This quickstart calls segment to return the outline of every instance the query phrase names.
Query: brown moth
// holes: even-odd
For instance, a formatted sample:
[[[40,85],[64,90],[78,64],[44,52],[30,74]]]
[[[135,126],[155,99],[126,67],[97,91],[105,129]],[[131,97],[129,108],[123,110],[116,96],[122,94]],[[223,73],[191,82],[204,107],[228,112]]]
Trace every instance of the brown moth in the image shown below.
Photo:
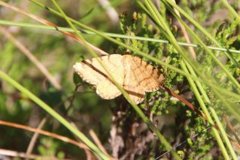
[[[164,79],[163,75],[158,72],[158,70],[138,57],[130,55],[111,54],[113,55],[104,56],[100,57],[100,60],[108,70],[108,71],[112,76],[115,81],[124,88],[129,95],[132,100],[137,104],[141,103],[144,99],[145,92],[150,92],[158,90],[161,86]],[[105,70],[97,60],[97,58],[91,58],[93,59],[88,59],[74,65],[73,67],[75,72],[85,81],[95,86],[96,88],[96,92],[101,98],[106,99],[113,99],[121,95],[121,93],[108,76],[107,72]]]

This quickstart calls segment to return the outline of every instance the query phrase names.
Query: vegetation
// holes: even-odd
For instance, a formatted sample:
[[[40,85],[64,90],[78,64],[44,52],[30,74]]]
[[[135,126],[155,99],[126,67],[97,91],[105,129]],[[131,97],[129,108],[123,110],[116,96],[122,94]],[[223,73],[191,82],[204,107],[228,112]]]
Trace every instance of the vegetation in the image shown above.
[[[15,159],[23,158],[32,159],[151,159],[238,159],[240,152],[239,128],[240,114],[240,50],[239,22],[240,22],[238,1],[211,1],[194,0],[190,2],[185,0],[175,2],[171,0],[153,1],[149,0],[123,1],[114,0],[110,1],[79,0],[59,1],[54,0],[48,1],[25,0],[19,1],[0,1],[0,31],[1,35],[0,68],[0,155],[4,158],[9,156]],[[77,74],[73,73],[73,64],[84,59],[96,57],[103,52],[109,54],[124,54],[128,53],[140,57],[160,70],[165,77],[164,86],[185,98],[195,107],[194,111],[163,89],[147,94],[143,103],[136,105],[129,98],[128,94],[118,85],[123,95],[113,100],[104,100],[99,97],[92,86],[84,82]]]

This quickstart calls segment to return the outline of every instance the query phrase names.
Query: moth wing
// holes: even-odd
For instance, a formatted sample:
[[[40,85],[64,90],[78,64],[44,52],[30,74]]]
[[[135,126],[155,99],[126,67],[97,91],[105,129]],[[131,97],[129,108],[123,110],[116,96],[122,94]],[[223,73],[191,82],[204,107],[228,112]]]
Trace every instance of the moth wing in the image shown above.
[[[116,81],[122,88],[124,77],[124,70],[122,60],[122,56],[123,55],[113,54],[109,56],[103,56],[101,59],[104,65],[108,70],[115,82]],[[102,66],[98,66],[100,71],[104,73],[107,77],[106,79],[98,84],[96,88],[97,89],[96,91],[99,96],[100,96],[104,99],[112,99],[117,97],[122,94],[121,93],[120,90],[116,87],[111,78],[112,77],[108,77],[108,73],[106,71]],[[93,64],[95,64],[99,65],[99,63],[95,61],[97,60],[95,59],[93,59]]]
[[[117,54],[113,54],[113,55],[104,56],[102,57],[89,59],[79,63],[76,63],[73,67],[76,73],[85,81],[95,86],[97,90],[96,89],[97,94],[101,96],[104,99],[112,99],[120,95],[121,95],[121,93],[117,88],[108,74],[108,72],[109,72],[113,79],[121,86],[123,85],[124,74],[124,70],[122,60],[122,55]],[[105,67],[105,68],[100,64],[98,60],[100,60]],[[107,71],[105,69],[106,67]]]
[[[144,61],[143,61],[138,57],[133,56],[129,55],[124,55],[125,76],[125,77],[123,85],[125,89],[126,89],[130,96],[135,102],[137,104],[141,103],[144,99],[145,93],[155,91],[160,88],[161,84],[163,80],[163,76],[159,74],[157,69],[154,69],[152,65],[148,64]]]
[[[94,69],[91,64],[91,61],[90,60],[86,60],[86,61],[78,63],[78,62],[74,64],[73,69],[74,67],[74,70],[82,79],[88,83],[93,85],[95,86],[100,83],[100,82],[105,80],[105,77]]]
[[[113,99],[121,95],[121,93],[116,86],[109,81],[104,81],[100,83],[99,83],[96,88],[96,92],[101,98],[106,99]]]

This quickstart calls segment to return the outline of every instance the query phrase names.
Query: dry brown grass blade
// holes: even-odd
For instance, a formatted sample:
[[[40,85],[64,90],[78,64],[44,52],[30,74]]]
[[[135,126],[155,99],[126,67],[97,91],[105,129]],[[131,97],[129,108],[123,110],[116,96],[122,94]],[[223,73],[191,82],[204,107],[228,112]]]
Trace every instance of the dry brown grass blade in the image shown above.
[[[59,83],[51,74],[43,64],[32,54],[30,50],[29,50],[18,40],[6,29],[2,27],[0,27],[0,32],[9,40],[26,56],[40,71],[49,81],[55,88],[59,90],[61,89],[61,85]]]
[[[112,24],[116,25],[117,23],[118,25],[119,20],[119,16],[116,10],[114,10],[116,9],[112,7],[109,1],[110,0],[98,0],[99,3],[105,11],[110,20],[111,20]]]
[[[86,153],[86,155],[88,151],[89,153],[89,148],[84,144],[71,139],[67,137],[63,136],[53,133],[39,129],[34,128],[27,126],[14,123],[1,120],[0,121],[0,125],[5,126],[16,128],[32,132],[51,137],[65,142],[68,143],[72,144],[84,150]]]
[[[58,160],[59,158],[51,156],[52,157],[46,156],[42,156],[33,154],[27,155],[26,153],[14,151],[13,150],[1,149],[0,150],[0,154],[2,159],[0,160],[10,159],[7,157],[13,157],[17,159],[22,158],[27,159],[25,158],[30,159],[34,159],[49,160]],[[65,160],[70,160],[68,159],[62,159]]]
[[[0,1],[0,5],[1,5],[7,8],[11,9],[15,11],[31,18],[45,25],[50,26],[54,28],[58,31],[69,37],[71,37],[75,40],[82,45],[85,45],[86,44],[95,51],[101,56],[106,55],[108,55],[108,53],[102,50],[87,42],[83,42],[79,37],[74,34],[73,33],[59,30],[58,26],[55,24],[40,17],[25,11],[12,5],[10,5],[2,1]]]
[[[185,27],[180,23],[178,23],[185,39],[186,39],[186,42],[190,44],[191,42],[190,38],[187,32]],[[196,60],[196,53],[193,47],[189,46],[188,48],[190,55],[192,58],[192,59]],[[175,13],[180,17],[180,13],[175,9],[174,8]]]
[[[90,130],[89,133],[95,143],[103,153],[104,153],[110,157],[111,157],[112,160],[115,159],[109,155],[104,147],[99,139],[96,134],[93,130]]]
[[[35,132],[31,139],[26,152],[28,158],[30,154],[31,155],[33,149],[35,144],[36,144],[37,140],[38,136],[39,138],[39,133]],[[43,127],[46,122],[46,118],[47,117],[43,118],[37,128],[37,130],[39,130]],[[26,160],[28,160],[27,158]]]

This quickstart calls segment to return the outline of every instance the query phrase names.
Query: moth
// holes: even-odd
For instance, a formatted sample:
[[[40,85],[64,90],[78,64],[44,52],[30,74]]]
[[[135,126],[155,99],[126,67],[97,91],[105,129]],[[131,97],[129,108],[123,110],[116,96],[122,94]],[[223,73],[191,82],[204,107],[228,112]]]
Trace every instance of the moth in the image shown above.
[[[99,59],[106,68],[112,77],[119,85],[123,87],[133,101],[137,104],[141,103],[144,99],[146,92],[152,92],[158,90],[161,86],[164,80],[163,74],[159,73],[158,69],[154,68],[152,65],[148,64],[140,58],[136,56],[128,55],[112,54],[105,56],[99,57]],[[106,99],[113,99],[121,95],[120,91],[115,85],[112,81],[108,74],[96,58],[91,58],[93,59],[88,59],[81,62],[75,63],[73,67],[75,72],[80,76],[83,80],[92,85],[96,88],[96,92],[101,98]]]

